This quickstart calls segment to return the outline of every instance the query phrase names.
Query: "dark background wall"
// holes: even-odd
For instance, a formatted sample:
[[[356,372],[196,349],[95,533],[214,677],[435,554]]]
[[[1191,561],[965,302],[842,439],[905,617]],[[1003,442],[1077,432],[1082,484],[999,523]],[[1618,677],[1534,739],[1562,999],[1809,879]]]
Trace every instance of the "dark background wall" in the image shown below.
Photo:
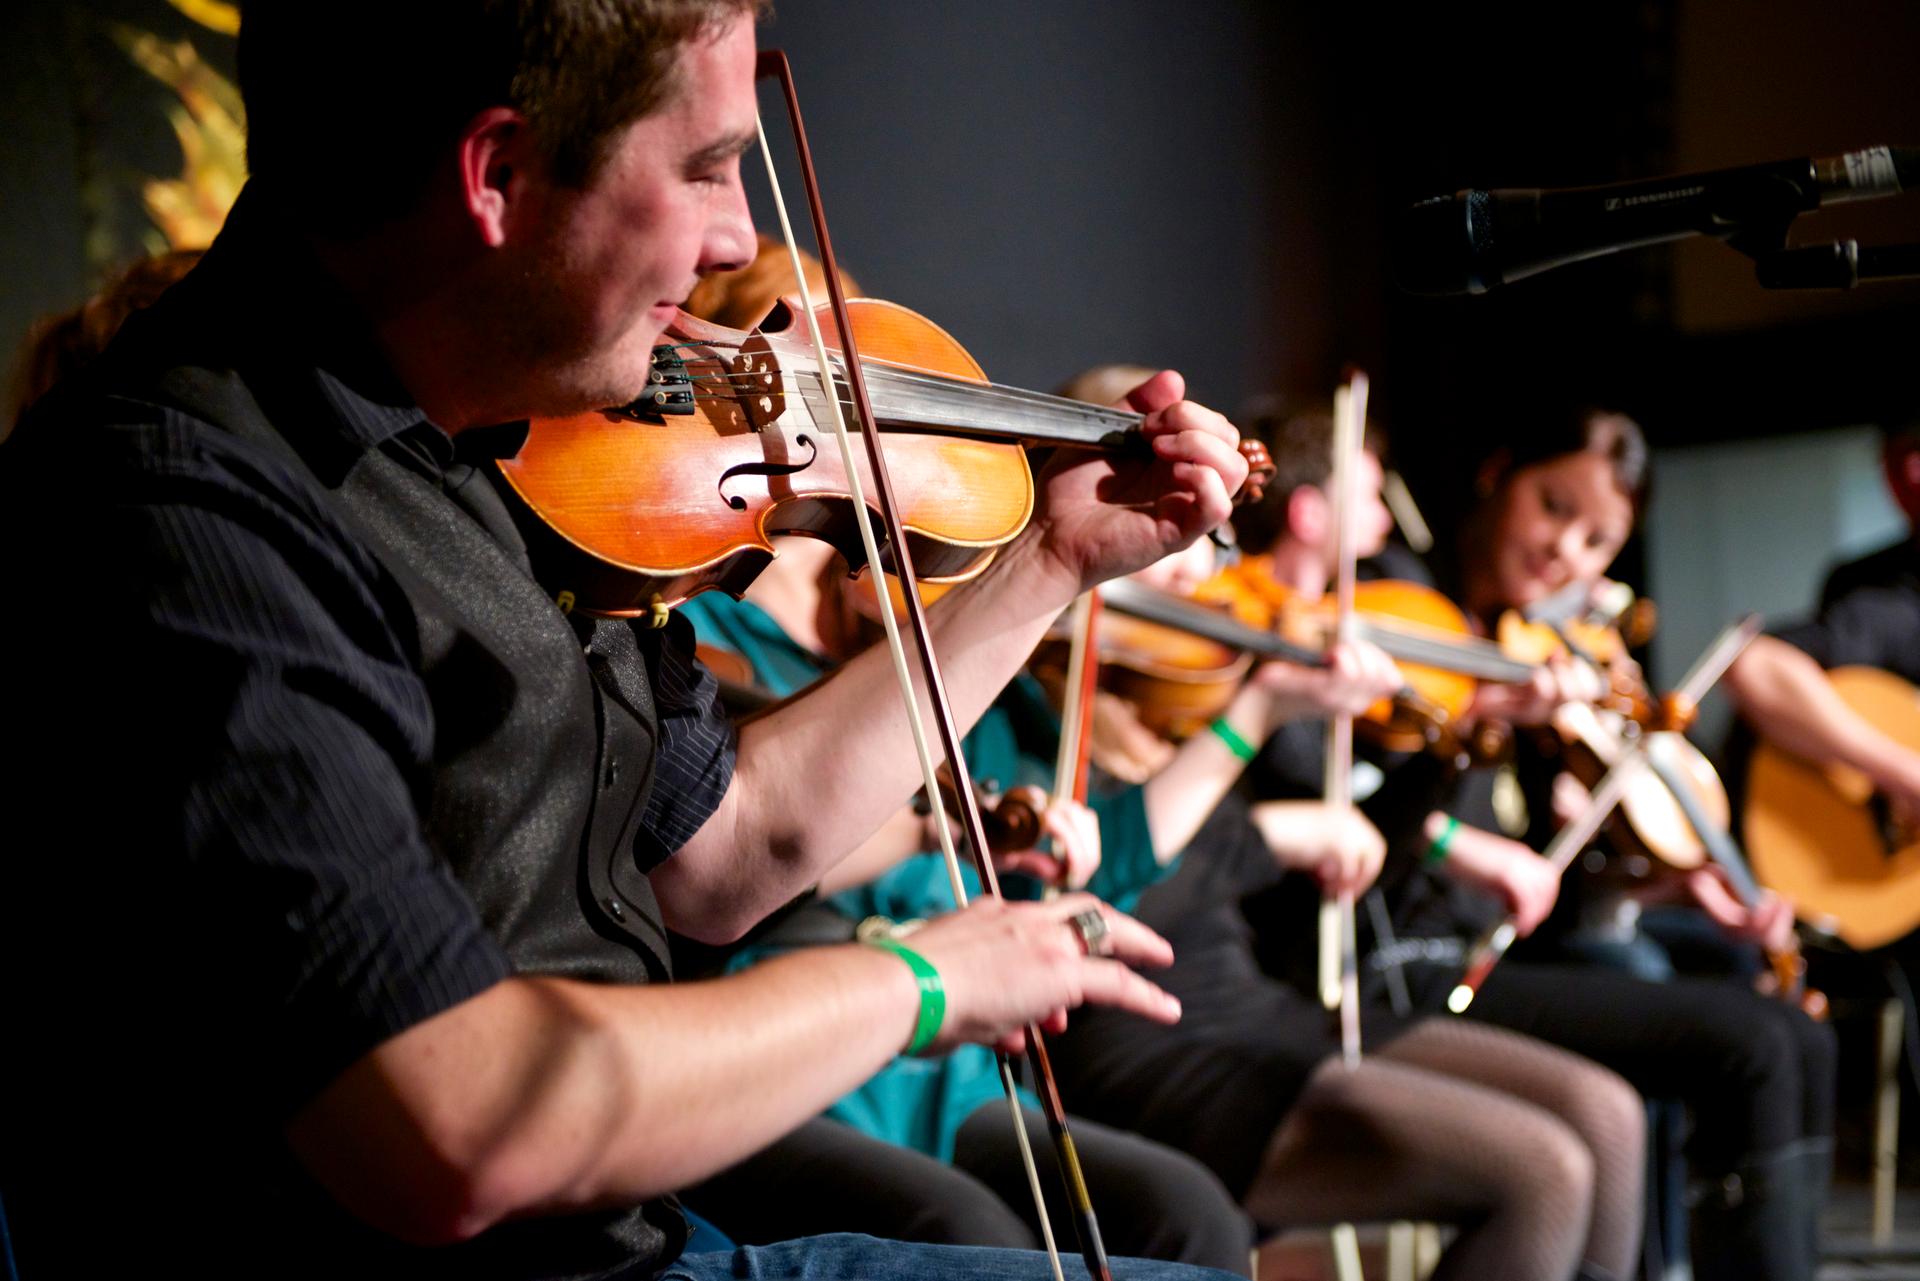
[[[1230,408],[1269,389],[1321,395],[1347,360],[1365,365],[1415,491],[1444,511],[1468,462],[1550,396],[1588,395],[1626,405],[1667,445],[1911,416],[1920,285],[1888,285],[1832,297],[1765,295],[1739,257],[1712,243],[1603,258],[1478,299],[1421,300],[1396,293],[1386,265],[1391,214],[1416,196],[1471,185],[1569,185],[1920,139],[1920,8],[1901,0],[1735,0],[1377,7],[1196,0],[1178,5],[1137,0],[784,0],[763,38],[793,56],[842,257],[871,291],[921,309],[951,328],[998,380],[1045,388],[1090,362],[1125,360],[1183,368],[1197,396]],[[166,98],[100,32],[110,18],[193,39],[211,62],[231,66],[231,42],[190,25],[161,0],[12,0],[0,18],[1,163],[8,178],[0,220],[0,343],[12,347],[34,316],[84,297],[95,262],[125,258],[141,243],[134,175],[177,173],[180,156],[162,114]],[[1920,196],[1821,215],[1821,234],[1920,240]],[[352,139],[315,161],[317,191],[352,191]]]

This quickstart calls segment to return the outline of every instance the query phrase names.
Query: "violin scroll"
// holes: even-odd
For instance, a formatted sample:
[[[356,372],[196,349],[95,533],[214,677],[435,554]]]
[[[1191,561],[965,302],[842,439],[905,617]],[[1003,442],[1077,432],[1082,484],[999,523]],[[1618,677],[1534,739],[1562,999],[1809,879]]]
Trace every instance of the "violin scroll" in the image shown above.
[[[982,814],[986,826],[989,845],[996,854],[1036,848],[1043,837],[1042,824],[1050,800],[1045,790],[1033,785],[1019,785],[1002,793],[982,796]]]
[[[1263,500],[1268,485],[1276,473],[1276,468],[1265,442],[1253,437],[1243,437],[1239,444],[1239,452],[1248,465],[1247,477],[1234,497],[1234,504],[1241,505],[1258,503]]]

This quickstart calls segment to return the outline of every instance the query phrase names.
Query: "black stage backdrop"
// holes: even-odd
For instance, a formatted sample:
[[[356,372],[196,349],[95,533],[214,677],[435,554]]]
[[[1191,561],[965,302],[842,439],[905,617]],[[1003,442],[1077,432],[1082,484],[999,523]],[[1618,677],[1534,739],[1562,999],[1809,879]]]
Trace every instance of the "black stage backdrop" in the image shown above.
[[[1547,395],[1591,395],[1635,410],[1661,445],[1911,417],[1920,286],[1887,286],[1820,298],[1764,296],[1736,256],[1714,244],[1615,256],[1476,299],[1412,300],[1394,292],[1386,263],[1391,215],[1417,195],[1469,186],[1574,184],[1920,140],[1920,78],[1910,74],[1920,9],[1901,0],[1844,0],[1825,6],[1721,0],[1405,7],[1302,5],[1224,0],[783,0],[762,39],[791,53],[844,263],[869,287],[942,321],[1000,381],[1046,388],[1091,362],[1122,360],[1183,368],[1197,397],[1232,409],[1259,392],[1323,393],[1347,360],[1374,372],[1378,405],[1418,492],[1443,511],[1461,467]],[[99,267],[139,250],[138,174],[177,174],[181,160],[164,115],[167,98],[104,32],[110,19],[193,41],[211,64],[231,69],[231,41],[190,24],[162,0],[11,0],[0,19],[1,162],[7,177],[0,233],[0,342],[15,346],[34,316],[81,299]],[[1920,241],[1920,195],[1822,216],[1825,234]],[[350,139],[339,155],[315,159],[328,185],[347,192],[355,181]]]

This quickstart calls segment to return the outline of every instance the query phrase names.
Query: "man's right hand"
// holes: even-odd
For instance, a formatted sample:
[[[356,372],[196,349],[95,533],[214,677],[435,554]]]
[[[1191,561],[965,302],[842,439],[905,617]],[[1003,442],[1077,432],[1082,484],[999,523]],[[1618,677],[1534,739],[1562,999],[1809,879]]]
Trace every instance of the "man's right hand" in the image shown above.
[[[1163,967],[1173,960],[1172,946],[1149,928],[1085,893],[1069,893],[1042,904],[981,898],[962,911],[938,918],[903,940],[940,973],[947,997],[946,1019],[932,1049],[937,1052],[968,1041],[1016,1052],[1024,1048],[1024,1027],[1031,1022],[1053,1032],[1064,1029],[1068,1009],[1087,1003],[1125,1009],[1161,1023],[1174,1023],[1180,1016],[1179,1001],[1128,967],[1140,964]],[[1087,956],[1070,919],[1092,909],[1105,920],[1111,956]]]
[[[1920,754],[1907,750],[1885,752],[1876,761],[1871,776],[1877,788],[1886,798],[1889,813],[1897,830],[1909,839],[1920,833]]]

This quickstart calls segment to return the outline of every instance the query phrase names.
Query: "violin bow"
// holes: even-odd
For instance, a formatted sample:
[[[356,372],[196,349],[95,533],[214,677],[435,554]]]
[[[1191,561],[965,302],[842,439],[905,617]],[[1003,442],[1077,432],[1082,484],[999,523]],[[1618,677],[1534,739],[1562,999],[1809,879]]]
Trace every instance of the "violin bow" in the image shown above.
[[[1062,733],[1056,757],[1053,793],[1054,799],[1068,799],[1084,803],[1088,795],[1094,698],[1099,672],[1097,633],[1103,602],[1099,589],[1090,590],[1077,598],[1071,611],[1069,655],[1062,702]]]
[[[1334,397],[1333,459],[1329,483],[1335,535],[1335,644],[1351,643],[1358,631],[1354,605],[1357,506],[1352,500],[1352,484],[1364,431],[1369,385],[1365,373],[1354,369]],[[1320,916],[1320,987],[1324,1005],[1338,1010],[1343,1062],[1351,1069],[1361,1061],[1355,899],[1351,889],[1344,889],[1323,899]],[[1342,811],[1352,806],[1352,766],[1353,716],[1338,712],[1329,719],[1325,750],[1324,799],[1331,806]]]
[[[961,738],[938,664],[890,479],[830,236],[789,62],[782,50],[762,50],[758,56],[755,79],[776,78],[782,90],[843,358],[835,362],[820,330],[763,124],[755,121],[776,209],[795,272],[804,314],[823,380],[831,380],[839,364],[860,422],[877,503],[914,640],[919,667],[957,795],[963,827],[983,891],[1000,898],[977,799],[961,748]],[[1111,1269],[1039,1027],[1026,1025],[1027,1056],[1049,1126],[1085,1264],[1093,1281],[1111,1281]],[[881,574],[884,564],[839,397],[829,385],[824,396],[847,475],[856,521],[871,574]],[[939,796],[938,781],[900,631],[891,609],[879,610],[929,797]],[[998,1063],[1054,1276],[1063,1281],[1062,1269],[1026,1133],[1009,1054],[997,1052]],[[953,837],[943,806],[935,805],[932,812],[957,906],[968,903]]]
[[[1642,735],[1621,753],[1590,792],[1586,807],[1555,835],[1541,855],[1551,863],[1556,873],[1562,873],[1594,836],[1619,803],[1647,755],[1652,735]],[[1676,696],[1695,707],[1758,634],[1761,624],[1759,616],[1751,613],[1724,630],[1702,654],[1677,687]],[[1455,1014],[1463,1013],[1470,1005],[1493,968],[1517,939],[1517,928],[1510,914],[1485,930],[1468,949],[1464,974],[1447,999],[1447,1007]]]
[[[1335,604],[1333,644],[1351,643],[1359,631],[1354,605],[1356,569],[1356,508],[1351,491],[1358,453],[1362,445],[1369,387],[1367,376],[1356,368],[1334,395],[1332,463],[1329,485],[1335,537]],[[1355,894],[1345,887],[1333,895],[1323,895],[1319,918],[1319,983],[1323,1005],[1338,1012],[1342,1063],[1351,1072],[1361,1061]],[[1325,744],[1323,800],[1342,812],[1352,806],[1353,715],[1341,711],[1329,718]],[[1358,1281],[1362,1274],[1356,1226],[1349,1221],[1332,1225],[1331,1236],[1336,1276],[1343,1281]]]

